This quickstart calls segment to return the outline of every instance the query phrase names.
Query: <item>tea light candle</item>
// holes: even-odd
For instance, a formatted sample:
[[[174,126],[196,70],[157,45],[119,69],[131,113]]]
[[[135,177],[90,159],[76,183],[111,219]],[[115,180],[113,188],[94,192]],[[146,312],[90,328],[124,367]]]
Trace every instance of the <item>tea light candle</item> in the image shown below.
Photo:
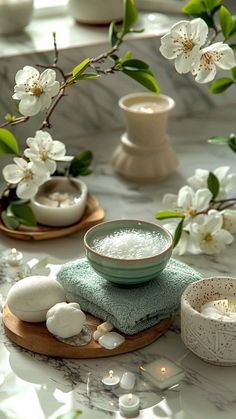
[[[149,364],[140,367],[140,369],[144,377],[145,377],[160,389],[164,389],[169,388],[174,385],[178,383],[183,379],[185,374],[183,370],[173,362],[166,358],[160,358],[155,361]]]
[[[209,302],[201,306],[200,313],[207,317],[217,320],[228,321],[236,321],[236,298],[234,297],[230,297],[229,295],[229,297]]]
[[[139,414],[140,400],[138,396],[131,393],[127,394],[126,394],[119,397],[119,408],[121,416],[123,416],[127,418],[134,418],[138,416]]]
[[[116,375],[115,376],[113,370],[110,370],[107,376],[106,376],[102,378],[102,382],[105,388],[109,390],[111,390],[118,387],[120,382],[120,378]]]
[[[12,248],[6,252],[6,260],[9,265],[13,266],[17,266],[21,265],[23,260],[23,256],[22,252],[16,250],[16,248]]]

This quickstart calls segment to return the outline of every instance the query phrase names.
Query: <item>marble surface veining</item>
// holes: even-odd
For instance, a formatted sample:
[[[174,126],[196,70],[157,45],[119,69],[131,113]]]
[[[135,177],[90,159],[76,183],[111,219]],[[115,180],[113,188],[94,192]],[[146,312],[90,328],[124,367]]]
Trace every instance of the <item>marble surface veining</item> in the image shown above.
[[[125,370],[137,372],[137,382],[134,393],[140,395],[141,407],[140,419],[234,419],[236,415],[236,367],[218,367],[205,363],[189,352],[181,341],[178,326],[175,326],[154,343],[145,348],[125,355],[101,359],[85,360],[58,359],[39,355],[20,348],[12,343],[1,332],[0,359],[0,419],[55,419],[60,412],[67,410],[72,406],[83,409],[83,419],[121,418],[117,409],[119,389],[110,392],[103,389],[100,379],[111,369],[121,376]],[[99,132],[95,135],[75,137],[73,132],[67,136],[68,153],[76,152],[78,145],[82,149],[91,149],[94,153],[93,174],[85,179],[89,189],[99,200],[106,212],[106,220],[118,218],[137,218],[155,221],[154,215],[157,210],[162,208],[161,200],[164,193],[169,192],[175,193],[185,183],[185,179],[198,167],[213,169],[221,165],[229,165],[235,170],[235,155],[227,148],[206,144],[206,138],[211,135],[229,133],[235,129],[235,110],[229,106],[221,109],[213,109],[207,113],[203,111],[193,116],[174,118],[170,119],[168,130],[172,143],[178,155],[180,163],[177,171],[161,183],[137,183],[128,181],[115,174],[110,163],[113,151],[119,141],[122,130],[116,130]],[[52,263],[62,263],[66,260],[71,260],[84,256],[83,231],[64,238],[32,243],[15,240],[1,235],[0,251],[10,247],[17,247],[24,253],[25,259],[47,256]],[[163,355],[178,363],[185,369],[186,377],[175,389],[162,392],[151,386],[138,374],[138,366],[153,360],[160,355]],[[201,272],[205,277],[213,275],[225,275],[236,276],[236,267],[235,256],[236,244],[234,243],[218,256],[194,255],[185,255],[179,258]],[[5,299],[10,283],[0,276],[0,291]]]

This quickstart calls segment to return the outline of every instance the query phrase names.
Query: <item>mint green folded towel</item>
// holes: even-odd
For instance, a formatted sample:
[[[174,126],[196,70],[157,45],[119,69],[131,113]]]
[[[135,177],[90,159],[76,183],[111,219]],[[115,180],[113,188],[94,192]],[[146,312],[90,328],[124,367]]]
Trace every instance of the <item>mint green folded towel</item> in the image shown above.
[[[171,258],[166,268],[158,275],[158,279],[149,282],[142,286],[134,288],[120,288],[113,285],[98,275],[89,264],[85,258],[80,260],[69,262],[63,265],[59,271],[57,279],[65,289],[68,301],[78,302],[83,310],[105,321],[109,320],[118,330],[128,335],[132,335],[137,333],[156,324],[161,320],[175,314],[179,311],[181,295],[188,284],[201,278],[200,274],[187,265]]]

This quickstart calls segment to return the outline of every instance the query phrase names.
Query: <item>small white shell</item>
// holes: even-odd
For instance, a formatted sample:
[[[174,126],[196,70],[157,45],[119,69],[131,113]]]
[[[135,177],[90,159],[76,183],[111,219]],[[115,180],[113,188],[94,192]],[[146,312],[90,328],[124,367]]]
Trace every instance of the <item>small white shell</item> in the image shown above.
[[[64,289],[56,280],[46,276],[30,276],[19,281],[13,285],[8,294],[6,302],[11,312],[16,315],[19,319],[30,322],[41,322],[46,320],[46,315],[48,310],[57,303],[64,301],[66,301],[66,297]]]
[[[76,335],[80,333],[84,325],[86,320],[86,316],[80,309],[79,304],[75,303],[59,303],[55,305],[48,311],[46,325],[49,331],[54,335],[63,338],[68,338]]]

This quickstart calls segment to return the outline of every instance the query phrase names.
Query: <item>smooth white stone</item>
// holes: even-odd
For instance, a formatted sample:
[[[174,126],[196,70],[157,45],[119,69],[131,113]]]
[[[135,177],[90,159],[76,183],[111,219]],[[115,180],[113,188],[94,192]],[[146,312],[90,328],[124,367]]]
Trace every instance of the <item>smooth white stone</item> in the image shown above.
[[[99,339],[102,335],[102,333],[101,333],[97,330],[95,331],[94,331],[93,335],[93,339],[96,341],[100,340]]]
[[[115,328],[114,327],[109,321],[107,321],[103,323],[98,326],[97,329],[101,334],[102,335],[111,331]]]
[[[58,303],[53,306],[47,313],[46,320],[46,326],[50,333],[59,337],[64,338],[68,338],[76,335],[80,333],[86,321],[86,316],[80,308],[79,304],[75,303],[69,303],[61,302],[63,303]]]
[[[125,390],[129,391],[133,389],[135,385],[136,378],[134,373],[128,371],[123,374],[123,375],[120,382],[120,387],[124,390]]]
[[[111,350],[116,348],[122,344],[123,342],[124,344],[125,339],[124,337],[116,332],[109,332],[104,335],[100,337],[98,341],[101,346],[107,349]]]
[[[10,290],[7,297],[7,304],[11,312],[22,320],[30,322],[40,322],[46,320],[46,315],[48,310],[57,303],[62,302],[66,300],[65,292],[63,288],[56,280],[49,277],[41,276],[31,276],[23,279],[14,284]]]

